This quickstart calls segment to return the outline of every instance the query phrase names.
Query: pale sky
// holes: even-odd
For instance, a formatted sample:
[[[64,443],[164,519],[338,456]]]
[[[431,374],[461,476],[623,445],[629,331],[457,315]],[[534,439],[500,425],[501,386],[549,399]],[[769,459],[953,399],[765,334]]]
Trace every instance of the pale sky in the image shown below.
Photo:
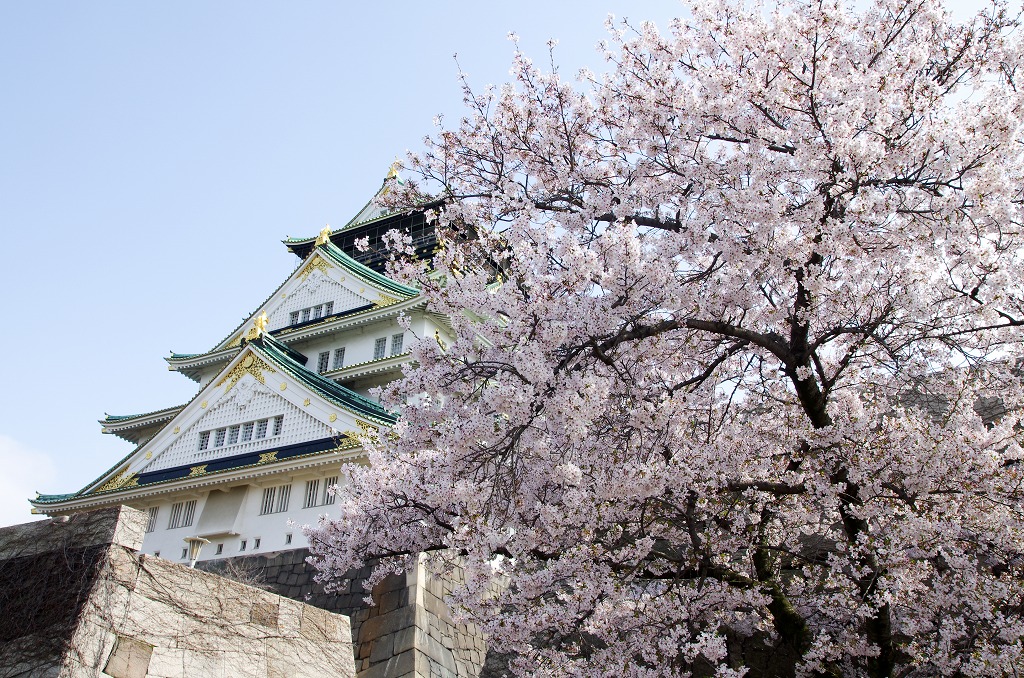
[[[132,450],[132,444],[99,432],[102,415],[140,413],[185,403],[199,386],[166,366],[168,352],[205,352],[226,335],[291,272],[298,261],[279,241],[287,236],[315,235],[326,223],[342,226],[375,193],[392,160],[420,147],[437,113],[453,122],[462,112],[454,53],[475,87],[507,81],[513,47],[505,36],[515,30],[527,54],[545,61],[547,39],[559,39],[556,55],[564,75],[583,67],[604,68],[595,49],[608,14],[665,25],[682,7],[672,0],[521,0],[515,3],[441,2],[342,3],[338,2],[25,2],[0,3],[0,277],[9,305],[0,340],[7,376],[0,388],[0,526],[31,520],[27,499],[35,493],[76,492]],[[964,0],[954,10],[962,14],[977,4]]]

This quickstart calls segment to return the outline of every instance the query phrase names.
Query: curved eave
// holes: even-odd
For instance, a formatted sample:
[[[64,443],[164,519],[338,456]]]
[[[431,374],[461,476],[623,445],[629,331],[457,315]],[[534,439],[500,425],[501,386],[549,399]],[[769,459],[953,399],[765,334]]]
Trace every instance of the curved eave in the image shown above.
[[[115,435],[136,445],[140,444],[144,438],[148,439],[147,432],[155,433],[168,423],[184,409],[184,404],[155,412],[126,417],[110,416],[98,422],[102,425],[102,433]]]
[[[333,319],[329,319],[321,323],[297,328],[283,328],[270,333],[274,338],[286,344],[298,342],[349,327],[358,327],[396,316],[405,311],[411,310],[419,306],[425,305],[425,299],[417,297],[396,304],[374,307],[361,312]]]
[[[325,372],[322,376],[340,383],[357,379],[376,374],[400,371],[403,365],[409,363],[410,353],[406,352],[400,354],[379,359],[361,362]]]
[[[195,477],[176,479],[130,488],[120,488],[106,492],[89,494],[77,493],[61,495],[40,495],[34,500],[30,500],[33,514],[45,514],[54,515],[74,512],[158,497],[183,491],[199,491],[216,486],[222,487],[228,484],[256,480],[286,472],[291,473],[337,463],[353,462],[365,457],[365,451],[359,446],[326,452],[314,453],[300,457],[292,457],[281,461],[245,466]]]
[[[147,426],[172,418],[183,408],[183,405],[178,405],[147,413],[132,415],[108,415],[103,419],[97,421],[112,432],[115,430],[129,429]]]
[[[168,364],[168,370],[181,373],[194,381],[199,382],[201,373],[208,367],[228,362],[234,358],[241,349],[240,345],[200,354],[174,354],[164,359]]]

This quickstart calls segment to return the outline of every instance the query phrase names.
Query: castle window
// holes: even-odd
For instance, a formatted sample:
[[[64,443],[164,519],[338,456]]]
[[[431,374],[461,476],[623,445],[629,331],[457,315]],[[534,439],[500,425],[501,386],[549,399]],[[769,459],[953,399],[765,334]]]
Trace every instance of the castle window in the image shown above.
[[[224,544],[222,543],[218,543],[216,549],[216,554],[214,555],[221,555],[223,554],[223,550]]]
[[[310,318],[311,308],[306,308],[301,311],[301,321],[304,322],[308,321]]]
[[[385,353],[387,340],[386,337],[382,337],[375,340],[374,348],[373,359],[379,359],[385,357]]]
[[[183,547],[181,555],[181,559],[185,560],[188,556],[188,549]]]
[[[247,547],[247,540],[241,540],[240,542],[239,551],[246,551]]]
[[[333,476],[325,479],[324,482],[323,494],[321,504],[324,505],[331,505],[335,504],[336,494],[334,490],[338,484],[339,476]]]
[[[147,515],[146,533],[151,533],[155,531],[156,527],[156,523],[159,511],[159,506],[154,506],[148,508]]]
[[[287,533],[285,536],[285,544],[289,546],[292,542],[292,537],[293,537],[292,533]]]
[[[341,347],[334,350],[334,359],[333,368],[338,369],[344,365],[345,353],[345,348]]]
[[[260,546],[261,540],[261,538],[255,538],[253,542],[253,548],[257,550]]]
[[[317,372],[322,374],[327,371],[329,364],[330,355],[330,351],[319,352],[318,359]]]
[[[391,347],[390,353],[392,356],[397,355],[402,352],[404,336],[403,332],[392,336]]]
[[[256,422],[256,438],[261,439],[266,437],[267,430],[268,420],[264,419]]]
[[[196,504],[196,500],[191,500],[184,502],[179,502],[172,505],[171,509],[171,513],[168,525],[168,529],[175,529],[177,528],[191,526],[193,522]]]
[[[281,434],[283,426],[283,415],[279,415],[273,418],[273,436],[277,436]]]
[[[254,430],[254,422],[248,422],[242,425],[241,441],[245,442],[250,441]]]
[[[199,449],[204,450],[208,449],[210,436],[210,431],[205,431],[200,433],[199,440]]]
[[[333,313],[334,301],[329,301],[324,306],[324,315],[327,316],[331,315]]]
[[[226,433],[226,429],[221,429],[215,430],[215,438],[214,447],[220,447],[224,445]]]
[[[308,508],[318,506],[320,480],[318,479],[306,481],[303,508]]]
[[[239,432],[240,428],[239,425],[233,425],[228,430],[228,435],[227,444],[230,445],[234,444],[238,442]]]
[[[322,317],[323,313],[323,305],[318,305],[313,308],[313,318],[318,319]]]
[[[290,495],[291,485],[283,485],[281,486],[264,488],[260,514],[263,515],[283,512],[287,511]]]
[[[295,311],[290,313],[289,319],[291,325],[296,325],[299,321],[299,311]]]

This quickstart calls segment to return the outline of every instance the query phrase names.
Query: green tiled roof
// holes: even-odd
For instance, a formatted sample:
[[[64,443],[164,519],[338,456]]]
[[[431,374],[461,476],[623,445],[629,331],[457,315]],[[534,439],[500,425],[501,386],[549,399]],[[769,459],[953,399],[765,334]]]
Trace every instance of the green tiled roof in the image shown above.
[[[295,352],[269,335],[264,335],[251,343],[279,367],[325,400],[354,414],[368,418],[383,425],[392,426],[398,421],[398,415],[383,408],[380,404],[303,367],[289,356]]]
[[[331,260],[371,283],[383,288],[391,292],[408,298],[419,295],[420,291],[415,288],[404,285],[382,275],[357,261],[329,241],[317,247],[317,251],[328,256]]]
[[[174,411],[180,411],[183,405],[164,408],[158,410],[139,414],[123,415],[113,415],[105,414],[104,419],[100,420],[100,423],[114,423],[166,413],[173,416]]]

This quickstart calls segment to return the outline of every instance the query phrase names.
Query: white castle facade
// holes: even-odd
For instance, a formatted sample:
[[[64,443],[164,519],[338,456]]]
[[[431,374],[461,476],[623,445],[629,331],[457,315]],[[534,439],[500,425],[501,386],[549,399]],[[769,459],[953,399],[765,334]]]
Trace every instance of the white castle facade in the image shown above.
[[[369,390],[394,378],[408,359],[406,348],[414,336],[448,337],[446,319],[429,313],[419,291],[385,277],[379,236],[394,227],[410,232],[419,251],[428,257],[436,242],[422,215],[387,214],[371,200],[348,224],[337,230],[324,229],[318,238],[290,239],[284,243],[301,261],[292,274],[241,324],[210,350],[196,354],[171,354],[168,367],[199,383],[196,395],[187,403],[144,414],[105,417],[102,431],[134,443],[134,450],[91,483],[75,493],[40,495],[31,500],[34,512],[54,516],[122,504],[146,511],[149,517],[142,552],[180,562],[189,559],[185,538],[206,538],[200,561],[306,547],[301,525],[315,523],[319,515],[330,512],[341,463],[360,459],[363,453],[355,437],[360,431],[391,426],[397,418],[374,401]],[[401,313],[412,322],[407,330],[397,323]],[[370,249],[358,250],[355,240],[366,238]],[[392,170],[381,190],[398,180]]]

